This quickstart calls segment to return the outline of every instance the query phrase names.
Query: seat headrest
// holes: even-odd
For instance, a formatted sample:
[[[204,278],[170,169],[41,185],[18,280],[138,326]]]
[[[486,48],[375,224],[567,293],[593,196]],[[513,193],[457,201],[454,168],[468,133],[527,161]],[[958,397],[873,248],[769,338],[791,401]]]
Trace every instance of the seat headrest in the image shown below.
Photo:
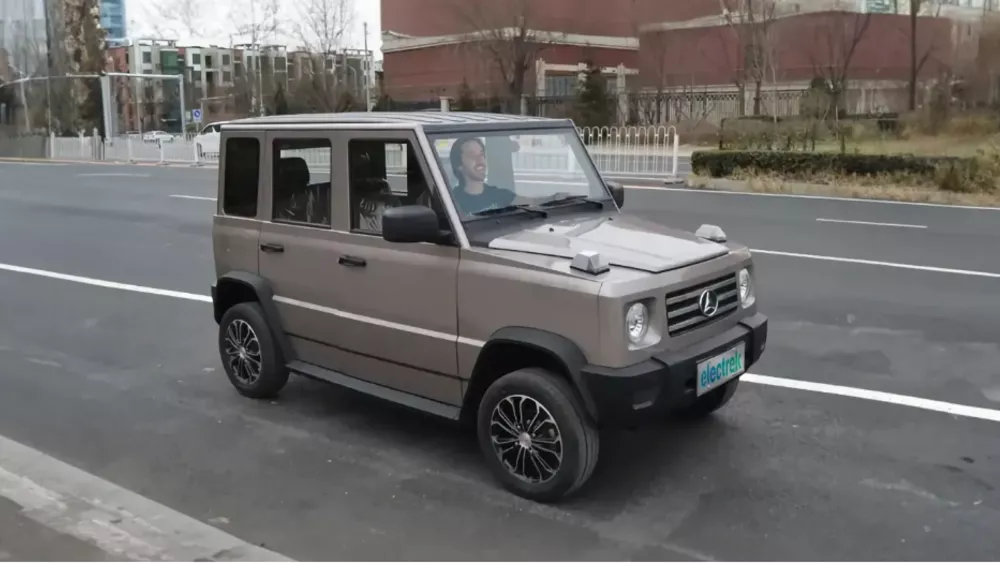
[[[296,186],[301,187],[308,186],[310,179],[310,174],[307,162],[302,157],[286,157],[280,159],[278,163],[278,177],[283,184],[289,187]]]

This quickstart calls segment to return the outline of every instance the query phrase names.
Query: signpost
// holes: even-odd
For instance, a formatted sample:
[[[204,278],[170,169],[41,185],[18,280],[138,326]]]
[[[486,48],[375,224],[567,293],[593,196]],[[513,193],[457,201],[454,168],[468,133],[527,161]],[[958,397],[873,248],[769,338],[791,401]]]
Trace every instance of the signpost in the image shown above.
[[[192,112],[192,121],[195,123],[202,123],[202,110],[200,109],[193,109]]]

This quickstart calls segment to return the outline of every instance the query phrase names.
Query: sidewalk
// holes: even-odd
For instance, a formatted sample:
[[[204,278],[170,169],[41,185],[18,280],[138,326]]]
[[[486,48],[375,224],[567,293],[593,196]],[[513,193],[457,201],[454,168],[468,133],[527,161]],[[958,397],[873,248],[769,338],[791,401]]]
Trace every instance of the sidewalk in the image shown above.
[[[38,523],[26,516],[19,505],[5,498],[0,498],[0,561],[109,561],[120,560],[94,546],[68,535],[61,534]]]

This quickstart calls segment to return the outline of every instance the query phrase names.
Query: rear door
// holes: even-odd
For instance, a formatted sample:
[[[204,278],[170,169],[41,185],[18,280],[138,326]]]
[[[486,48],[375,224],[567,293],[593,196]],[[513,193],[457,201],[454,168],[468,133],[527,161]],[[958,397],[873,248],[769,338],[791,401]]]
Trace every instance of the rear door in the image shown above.
[[[233,271],[258,273],[258,238],[261,221],[265,216],[261,177],[265,165],[262,151],[264,139],[263,133],[245,132],[228,133],[225,141],[227,149],[220,163],[218,179],[217,210],[213,222],[213,251],[217,277]]]

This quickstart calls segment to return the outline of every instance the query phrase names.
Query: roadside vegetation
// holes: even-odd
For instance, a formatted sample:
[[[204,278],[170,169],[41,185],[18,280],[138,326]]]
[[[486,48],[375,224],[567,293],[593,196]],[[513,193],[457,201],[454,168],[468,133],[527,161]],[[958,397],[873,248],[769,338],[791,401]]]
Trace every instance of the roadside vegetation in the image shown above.
[[[968,111],[953,115],[932,106],[909,114],[839,115],[834,120],[809,115],[786,118],[749,118],[729,120],[720,131],[717,150],[697,150],[692,156],[693,184],[709,186],[712,179],[724,178],[746,182],[744,188],[756,191],[826,193],[899,200],[964,202],[980,205],[1000,205],[1000,112],[993,110]]]

